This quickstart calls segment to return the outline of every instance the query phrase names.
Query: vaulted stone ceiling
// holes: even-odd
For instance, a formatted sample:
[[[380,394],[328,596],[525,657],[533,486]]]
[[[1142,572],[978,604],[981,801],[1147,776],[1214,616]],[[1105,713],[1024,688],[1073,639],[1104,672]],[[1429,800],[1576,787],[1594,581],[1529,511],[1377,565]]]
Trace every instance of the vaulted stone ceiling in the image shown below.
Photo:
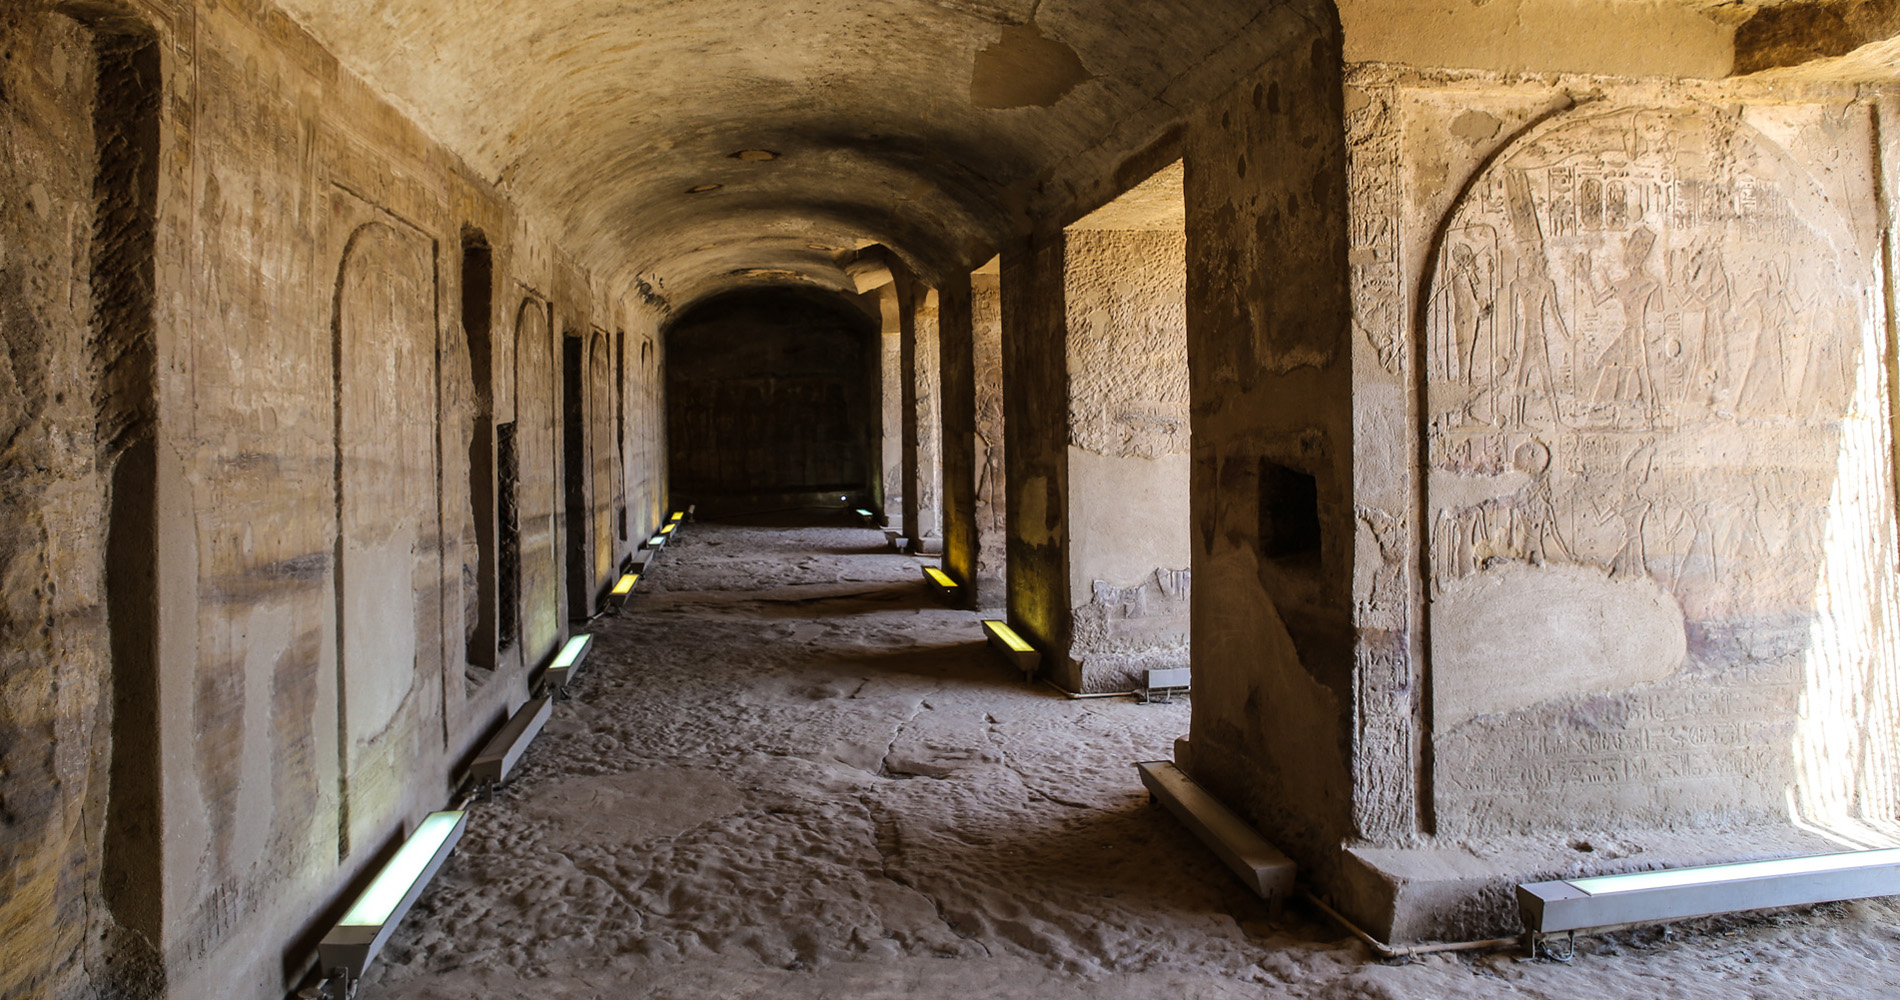
[[[1112,196],[1103,179],[1156,166],[1139,156],[1188,110],[1291,41],[1302,18],[1330,18],[1328,6],[1303,0],[487,0],[282,0],[290,12],[349,66],[520,203],[562,222],[566,237],[598,272],[654,285],[676,305],[746,279],[794,276],[844,290],[852,284],[842,268],[856,249],[886,245],[927,275],[977,264],[1035,216],[1089,208]],[[1736,55],[1760,14],[1819,7],[1635,0],[1351,0],[1342,9],[1347,57],[1484,68],[1569,70],[1719,76],[1751,58],[1772,66],[1776,57]],[[1859,34],[1880,34],[1884,21],[1868,13]]]

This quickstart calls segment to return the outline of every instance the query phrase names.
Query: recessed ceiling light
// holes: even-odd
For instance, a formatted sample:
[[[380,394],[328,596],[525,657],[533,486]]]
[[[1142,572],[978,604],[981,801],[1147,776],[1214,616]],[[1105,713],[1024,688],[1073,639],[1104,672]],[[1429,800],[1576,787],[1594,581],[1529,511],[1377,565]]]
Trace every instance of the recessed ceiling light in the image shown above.
[[[774,151],[762,149],[743,149],[730,154],[728,157],[744,161],[758,162],[776,159],[780,154]]]
[[[721,189],[724,184],[714,183],[696,185],[687,189],[686,193],[691,194],[699,194]]]
[[[839,248],[827,245],[814,243],[807,243],[806,247],[813,250],[828,252],[837,252]]]

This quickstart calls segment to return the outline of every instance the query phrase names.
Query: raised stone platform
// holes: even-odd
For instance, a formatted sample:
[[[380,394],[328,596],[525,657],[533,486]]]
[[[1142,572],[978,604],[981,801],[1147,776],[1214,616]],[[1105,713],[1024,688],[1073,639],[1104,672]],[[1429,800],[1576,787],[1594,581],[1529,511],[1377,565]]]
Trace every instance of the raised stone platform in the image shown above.
[[[1850,845],[1787,825],[1680,831],[1620,831],[1614,836],[1599,834],[1503,839],[1468,845],[1439,845],[1403,848],[1348,847],[1341,858],[1338,887],[1322,894],[1368,933],[1389,944],[1488,939],[1522,933],[1513,890],[1519,883],[1850,850]]]

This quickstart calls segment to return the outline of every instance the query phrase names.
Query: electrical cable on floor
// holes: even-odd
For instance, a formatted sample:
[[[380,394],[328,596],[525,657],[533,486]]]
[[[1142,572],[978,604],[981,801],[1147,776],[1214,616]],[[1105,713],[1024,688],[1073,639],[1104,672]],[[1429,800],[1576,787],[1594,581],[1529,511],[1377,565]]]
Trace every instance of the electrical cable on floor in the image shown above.
[[[1450,952],[1512,948],[1522,946],[1525,940],[1520,936],[1455,942],[1435,942],[1417,945],[1390,945],[1378,940],[1310,891],[1304,891],[1304,897],[1332,918],[1382,958],[1402,958]]]

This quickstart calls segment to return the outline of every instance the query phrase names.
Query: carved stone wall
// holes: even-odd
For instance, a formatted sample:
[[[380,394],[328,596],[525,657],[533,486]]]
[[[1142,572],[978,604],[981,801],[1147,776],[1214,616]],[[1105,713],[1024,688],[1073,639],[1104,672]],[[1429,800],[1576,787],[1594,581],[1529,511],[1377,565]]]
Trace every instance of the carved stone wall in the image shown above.
[[[1064,258],[1068,392],[1068,513],[1073,635],[1069,655],[1079,663],[1087,690],[1128,690],[1145,684],[1145,669],[1187,666],[1190,594],[1188,377],[1186,339],[1186,236],[1179,229],[1118,230],[1074,228],[1066,236]]]
[[[1881,384],[1871,272],[1838,208],[1786,152],[1743,118],[1700,106],[1578,108],[1516,140],[1467,190],[1442,232],[1424,311],[1433,712],[1441,831],[1523,832],[1549,824],[1662,823],[1705,815],[1764,819],[1786,809],[1802,659],[1810,646],[1836,490],[1863,470],[1843,467],[1844,421],[1884,412],[1884,392],[1857,399],[1857,383]],[[1841,129],[1866,135],[1866,115],[1849,111]],[[1851,488],[1880,487],[1884,473]]]
[[[1002,304],[999,274],[978,272],[972,275],[972,315],[976,408],[976,509],[978,536],[978,573],[980,590],[999,589],[1006,565],[1007,511],[1005,484],[1005,442],[1002,349]]]

